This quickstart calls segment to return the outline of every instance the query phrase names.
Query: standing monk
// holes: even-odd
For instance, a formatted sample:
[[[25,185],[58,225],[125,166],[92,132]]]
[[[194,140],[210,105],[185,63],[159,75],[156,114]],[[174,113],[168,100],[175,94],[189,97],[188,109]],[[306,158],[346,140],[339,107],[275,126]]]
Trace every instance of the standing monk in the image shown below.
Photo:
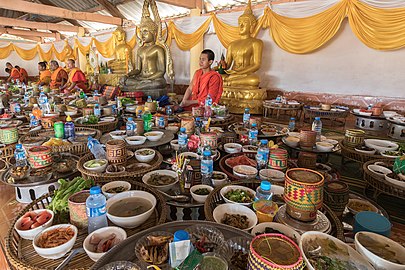
[[[15,67],[20,73],[22,77],[22,83],[23,81],[26,85],[28,82],[28,75],[27,71],[23,68],[22,68],[17,65]]]
[[[180,106],[185,107],[186,110],[194,106],[198,106],[198,104],[204,104],[208,93],[212,99],[213,103],[219,103],[223,90],[223,83],[222,78],[220,74],[211,69],[211,64],[213,63],[215,56],[212,50],[207,49],[202,51],[200,56],[199,63],[200,69],[196,71],[190,84],[186,91]]]
[[[40,77],[38,83],[38,85],[42,86],[45,85],[49,85],[49,84],[51,80],[51,73],[49,69],[47,69],[47,62],[45,61],[38,63],[38,68]]]
[[[21,83],[23,80],[23,78],[20,72],[15,68],[14,68],[10,62],[7,62],[6,65],[6,69],[7,67],[10,71],[10,76],[8,77],[7,82],[11,82],[13,79],[15,83],[18,79]]]
[[[75,60],[71,59],[67,60],[67,65],[70,71],[69,73],[68,82],[60,88],[62,89],[60,90],[65,90],[65,92],[70,92],[76,88],[82,89],[83,91],[87,92],[88,88],[87,81],[85,75],[79,68],[75,67]]]
[[[52,71],[50,84],[50,88],[53,89],[58,89],[65,84],[68,80],[68,75],[66,71],[61,67],[59,65],[57,61],[53,60],[50,63],[50,70]]]

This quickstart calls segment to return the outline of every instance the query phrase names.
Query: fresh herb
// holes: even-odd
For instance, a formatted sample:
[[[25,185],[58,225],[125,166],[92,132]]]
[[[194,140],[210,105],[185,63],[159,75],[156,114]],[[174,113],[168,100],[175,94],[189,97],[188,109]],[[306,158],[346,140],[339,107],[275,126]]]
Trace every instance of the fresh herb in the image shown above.
[[[122,105],[125,106],[130,105],[128,104],[133,104],[136,102],[130,98],[122,98],[121,101]]]
[[[234,202],[241,203],[249,203],[253,202],[254,196],[254,195],[247,191],[240,189],[237,189],[229,191],[225,194],[225,198]]]
[[[208,195],[210,193],[208,189],[206,188],[201,188],[194,191],[194,193],[198,195]]]

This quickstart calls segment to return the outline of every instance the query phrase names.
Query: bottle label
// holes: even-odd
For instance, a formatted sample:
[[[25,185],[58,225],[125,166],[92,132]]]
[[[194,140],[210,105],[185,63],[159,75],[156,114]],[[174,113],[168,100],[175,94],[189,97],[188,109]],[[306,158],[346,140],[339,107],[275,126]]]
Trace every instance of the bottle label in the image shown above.
[[[249,133],[249,139],[257,139],[258,135],[258,131],[256,130],[250,130]]]
[[[208,99],[206,99],[205,104],[205,106],[210,106],[208,107],[212,106],[212,99],[210,98]]]
[[[163,119],[159,119],[158,121],[158,125],[160,128],[164,128],[165,126],[165,120]]]
[[[246,112],[243,116],[243,122],[249,122],[250,120],[250,114],[246,114]]]
[[[180,145],[186,145],[188,140],[188,138],[187,134],[179,134],[178,139],[179,146]]]
[[[263,162],[267,162],[269,157],[269,151],[263,150],[261,150],[260,147],[257,153],[257,158],[258,160]]]
[[[106,214],[106,205],[104,205],[100,207],[92,208],[86,207],[87,216],[90,217],[96,217],[101,216]]]
[[[209,174],[213,172],[213,161],[211,160],[202,160],[201,163],[201,173],[204,174]]]

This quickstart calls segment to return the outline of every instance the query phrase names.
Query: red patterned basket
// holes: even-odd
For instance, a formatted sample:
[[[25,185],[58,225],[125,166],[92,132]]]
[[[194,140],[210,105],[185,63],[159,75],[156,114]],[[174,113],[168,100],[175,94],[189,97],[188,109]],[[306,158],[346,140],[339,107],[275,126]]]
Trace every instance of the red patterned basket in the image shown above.
[[[52,159],[52,151],[51,147],[45,146],[35,146],[28,149],[28,161],[31,167],[35,169],[43,168],[51,165],[53,160]]]

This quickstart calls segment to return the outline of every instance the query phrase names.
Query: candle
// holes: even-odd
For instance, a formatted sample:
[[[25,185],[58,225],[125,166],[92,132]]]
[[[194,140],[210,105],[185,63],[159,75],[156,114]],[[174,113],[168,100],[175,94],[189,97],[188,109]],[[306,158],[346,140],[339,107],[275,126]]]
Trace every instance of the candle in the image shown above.
[[[128,54],[128,50],[126,47],[125,51],[126,55],[125,59],[126,63],[125,62],[126,66],[126,74],[128,74],[128,57],[129,59]]]

